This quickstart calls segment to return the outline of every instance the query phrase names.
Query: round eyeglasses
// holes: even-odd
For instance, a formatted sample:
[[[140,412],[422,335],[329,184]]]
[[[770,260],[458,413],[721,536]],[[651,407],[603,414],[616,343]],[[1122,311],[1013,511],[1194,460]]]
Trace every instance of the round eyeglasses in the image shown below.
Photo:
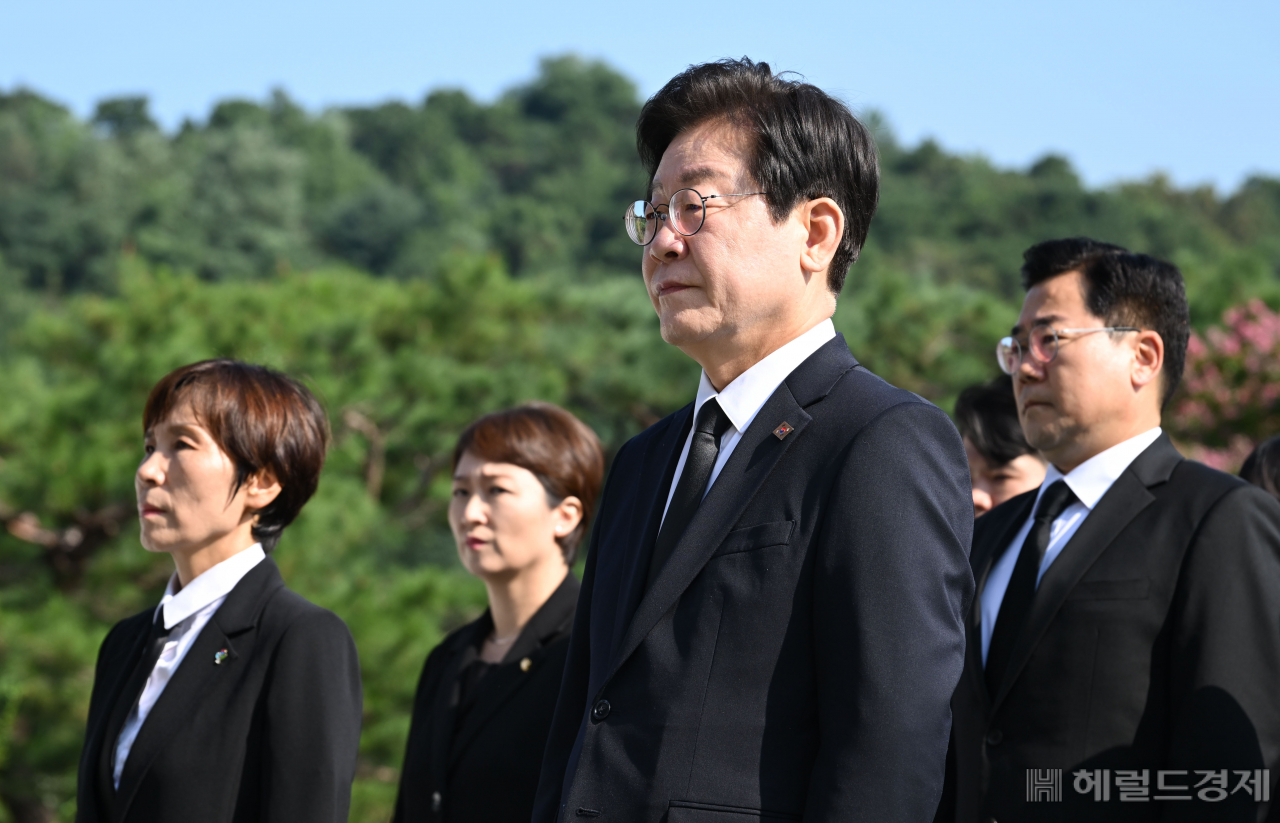
[[[669,202],[667,212],[660,212],[654,204],[646,200],[637,200],[627,207],[624,217],[624,222],[629,236],[637,245],[646,246],[656,237],[660,222],[665,221],[680,235],[691,236],[699,231],[705,221],[707,200],[761,195],[765,192],[703,195],[690,187],[674,193]]]
[[[1059,346],[1059,336],[1065,334],[1081,335],[1099,332],[1136,332],[1142,330],[1136,327],[1115,326],[1111,327],[1055,329],[1044,325],[1032,327],[1025,344],[1012,336],[1003,337],[997,345],[996,351],[998,363],[1003,372],[1012,376],[1022,363],[1024,353],[1028,351],[1036,361],[1046,365],[1057,357]]]

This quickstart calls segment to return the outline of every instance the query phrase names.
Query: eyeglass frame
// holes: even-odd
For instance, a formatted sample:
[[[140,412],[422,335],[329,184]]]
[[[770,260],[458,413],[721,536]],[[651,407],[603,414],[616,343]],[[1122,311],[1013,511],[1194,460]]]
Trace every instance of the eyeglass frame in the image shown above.
[[[1013,375],[1021,365],[1025,356],[1029,353],[1036,361],[1046,365],[1056,359],[1060,343],[1059,336],[1063,334],[1081,335],[1102,332],[1139,332],[1144,330],[1138,327],[1122,326],[1083,328],[1071,328],[1057,329],[1047,324],[1036,324],[1031,331],[1040,328],[1051,332],[1053,336],[1053,345],[1052,354],[1046,359],[1037,354],[1030,340],[1030,332],[1025,346],[1015,337],[1011,335],[1001,338],[996,347],[997,361],[1003,373]],[[1017,352],[1017,363],[1012,370],[1007,369],[1001,352],[1007,345],[1010,341]]]
[[[687,187],[674,192],[666,204],[668,211],[664,213],[659,211],[657,205],[647,199],[633,201],[628,208],[628,213],[624,214],[624,223],[627,227],[628,236],[633,242],[642,247],[649,245],[655,240],[661,225],[655,228],[653,235],[647,242],[640,243],[632,234],[630,228],[630,221],[635,218],[631,212],[637,204],[642,203],[651,208],[659,224],[665,223],[669,226],[678,234],[685,237],[693,236],[699,232],[705,223],[707,211],[706,204],[708,200],[728,197],[767,196],[767,192],[735,193],[714,194],[705,196],[691,187]],[[701,216],[698,226],[693,231],[686,233],[680,230],[671,217],[671,204],[679,194],[685,191],[691,191],[701,202]]]

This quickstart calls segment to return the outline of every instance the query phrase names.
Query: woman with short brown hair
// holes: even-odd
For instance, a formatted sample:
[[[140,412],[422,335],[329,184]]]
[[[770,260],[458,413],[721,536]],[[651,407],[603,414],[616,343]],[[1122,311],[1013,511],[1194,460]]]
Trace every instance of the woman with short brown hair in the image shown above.
[[[229,360],[210,360],[179,368],[154,386],[143,414],[144,455],[134,477],[143,547],[169,554],[176,566],[160,605],[117,623],[101,644],[78,780],[77,821],[147,823],[345,822],[360,733],[362,698],[358,660],[350,634],[341,619],[287,589],[269,553],[317,487],[328,441],[328,422],[318,402],[301,384],[273,370]]]
[[[450,634],[428,657],[418,686],[394,819],[398,823],[433,821],[526,823],[531,816],[543,752],[560,685],[579,584],[570,571],[598,495],[604,471],[603,454],[595,434],[568,412],[550,404],[535,403],[488,415],[472,423],[460,436],[453,456],[453,490],[448,517],[462,565],[485,584],[490,608],[475,621]]]

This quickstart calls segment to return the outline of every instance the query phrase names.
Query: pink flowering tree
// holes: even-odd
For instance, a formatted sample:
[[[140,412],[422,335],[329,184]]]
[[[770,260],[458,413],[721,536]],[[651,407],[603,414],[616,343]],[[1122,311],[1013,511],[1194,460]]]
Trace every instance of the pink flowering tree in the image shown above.
[[[1180,442],[1189,456],[1230,472],[1236,470],[1257,442],[1280,433],[1280,315],[1258,299],[1225,311],[1222,326],[1209,327],[1203,336],[1193,332],[1189,342],[1183,383],[1166,420],[1172,436]]]

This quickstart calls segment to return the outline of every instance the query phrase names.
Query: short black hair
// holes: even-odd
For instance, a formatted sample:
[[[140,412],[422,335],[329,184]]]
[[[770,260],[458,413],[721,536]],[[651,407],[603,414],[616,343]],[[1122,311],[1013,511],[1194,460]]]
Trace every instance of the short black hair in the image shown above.
[[[839,295],[850,266],[857,260],[878,204],[879,168],[873,136],[845,104],[815,86],[774,73],[768,64],[743,57],[690,66],[672,79],[643,105],[636,127],[638,152],[651,181],[666,149],[680,133],[710,121],[724,119],[751,136],[747,166],[753,182],[764,192],[774,222],[782,222],[800,202],[830,196],[845,214],[844,236],[828,270],[828,287]]]
[[[1183,373],[1190,330],[1189,311],[1182,274],[1174,265],[1144,254],[1134,253],[1122,247],[1082,237],[1044,241],[1025,251],[1021,282],[1026,290],[1048,279],[1068,272],[1080,271],[1087,285],[1085,301],[1090,312],[1111,326],[1133,326],[1158,332],[1164,344],[1162,407],[1170,401]]]
[[[956,401],[954,417],[958,430],[986,460],[996,465],[1004,465],[1026,454],[1039,455],[1027,441],[1019,420],[1011,375],[1001,375],[988,382],[972,385],[963,390]]]
[[[1240,471],[1240,477],[1250,483],[1263,489],[1275,498],[1280,499],[1280,435],[1269,439],[1258,445],[1246,459]]]

